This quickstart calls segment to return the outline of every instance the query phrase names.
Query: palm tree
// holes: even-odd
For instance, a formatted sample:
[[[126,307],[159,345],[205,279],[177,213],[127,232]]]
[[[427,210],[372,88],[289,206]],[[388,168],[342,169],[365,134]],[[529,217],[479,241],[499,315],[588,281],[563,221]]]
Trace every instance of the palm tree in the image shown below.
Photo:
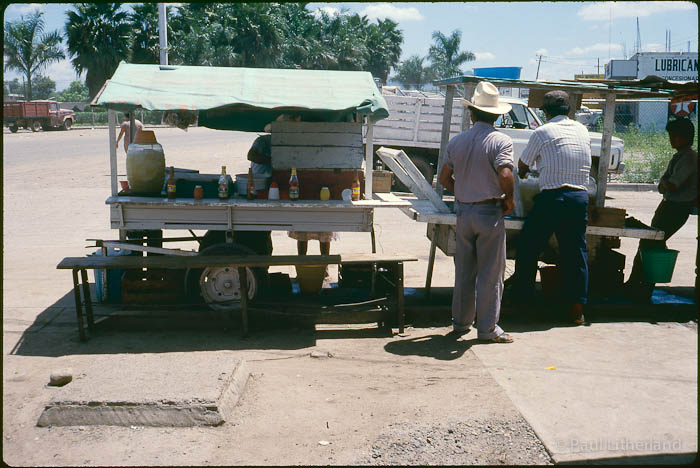
[[[423,65],[424,58],[417,55],[413,55],[400,64],[397,70],[397,75],[393,78],[401,83],[404,88],[408,88],[415,87],[415,89],[422,89],[423,85],[432,79],[432,75],[431,70]]]
[[[129,16],[133,37],[131,55],[131,63],[147,63],[156,64],[160,63],[159,30],[158,3],[133,4],[133,12]],[[171,23],[173,15],[172,8],[166,8],[168,29],[168,37],[172,38],[173,33]]]
[[[65,27],[69,52],[72,58],[72,65],[78,74],[86,71],[86,82],[91,99],[96,95],[107,79],[112,76],[120,61],[129,59],[130,45],[129,37],[131,30],[128,13],[122,10],[119,3],[80,3],[73,6],[74,10],[68,11]]]
[[[472,52],[466,51],[460,52],[461,34],[461,30],[457,29],[452,32],[450,36],[446,36],[442,33],[438,31],[434,31],[432,35],[434,43],[430,46],[428,56],[431,62],[431,66],[437,78],[447,78],[462,74],[460,67],[465,62],[474,60],[475,56]]]
[[[43,12],[37,11],[26,18],[22,15],[18,21],[5,23],[4,43],[5,71],[15,70],[25,75],[27,84],[27,100],[32,100],[32,77],[42,71],[50,64],[65,58],[61,45],[62,38],[58,30],[44,34]]]
[[[367,64],[367,69],[376,77],[380,77],[385,84],[391,68],[396,66],[399,62],[403,41],[403,35],[402,31],[397,29],[398,23],[394,22],[389,19],[378,20],[377,24],[370,24],[367,29],[367,54],[366,58]]]

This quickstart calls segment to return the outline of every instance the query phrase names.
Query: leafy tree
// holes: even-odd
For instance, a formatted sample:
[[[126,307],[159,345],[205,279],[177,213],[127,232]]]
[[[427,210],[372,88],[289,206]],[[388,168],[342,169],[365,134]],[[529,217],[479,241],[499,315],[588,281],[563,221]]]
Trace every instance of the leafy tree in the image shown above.
[[[123,11],[119,3],[79,3],[73,5],[74,10],[68,11],[65,27],[69,52],[72,59],[72,65],[79,75],[86,71],[86,84],[89,90],[90,98],[94,97],[106,81],[112,76],[120,61],[129,59],[130,44],[129,40],[131,29],[127,12]]]
[[[403,87],[409,89],[413,87],[420,90],[424,85],[432,80],[432,71],[430,68],[423,65],[425,58],[417,55],[412,55],[399,65],[395,79],[400,82]]]
[[[22,83],[20,83],[18,78],[14,78],[14,79],[8,82],[7,83],[9,89],[9,93],[14,94],[18,94],[24,96],[25,91]]]
[[[64,90],[56,95],[56,99],[61,102],[87,102],[89,99],[89,90],[81,80],[76,80],[70,83],[69,87]]]
[[[43,19],[43,12],[38,11],[26,17],[22,16],[18,21],[10,22],[5,22],[4,43],[5,71],[15,70],[21,73],[26,77],[27,99],[33,99],[32,79],[50,64],[65,58],[61,45],[62,39],[59,31],[44,33],[45,23]]]
[[[434,31],[432,35],[433,43],[429,48],[428,57],[431,62],[431,68],[438,79],[448,78],[462,74],[461,65],[468,61],[474,60],[475,56],[472,52],[466,51],[460,52],[461,40],[461,30],[456,29],[448,37],[439,31]]]
[[[56,84],[50,77],[39,75],[34,78],[33,85],[33,99],[41,99],[45,100],[55,96]]]

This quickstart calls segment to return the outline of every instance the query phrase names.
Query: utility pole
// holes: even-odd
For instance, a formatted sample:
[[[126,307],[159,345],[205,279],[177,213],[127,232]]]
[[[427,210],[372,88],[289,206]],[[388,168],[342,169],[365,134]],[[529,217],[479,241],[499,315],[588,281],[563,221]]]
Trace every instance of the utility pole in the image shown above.
[[[597,58],[597,74],[600,74],[600,60],[601,59]]]
[[[641,42],[641,37],[639,23],[639,19],[638,17],[636,18],[637,34],[635,47],[635,51],[637,54],[641,52],[641,47],[642,49]]]
[[[543,56],[542,55],[538,55],[538,64],[536,76],[536,80],[535,81],[539,80],[538,79],[540,67],[540,64]]]
[[[167,30],[167,24],[166,3],[158,3],[159,32],[160,60],[160,65],[168,65],[168,53]]]

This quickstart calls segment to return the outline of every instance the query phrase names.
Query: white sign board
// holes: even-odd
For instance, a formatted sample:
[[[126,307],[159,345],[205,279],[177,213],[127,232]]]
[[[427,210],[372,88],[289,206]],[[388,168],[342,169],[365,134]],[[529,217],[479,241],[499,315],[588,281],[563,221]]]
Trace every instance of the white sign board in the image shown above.
[[[672,81],[698,81],[698,53],[661,53],[646,53],[637,55],[638,67],[638,78],[642,79],[650,75],[654,75]]]

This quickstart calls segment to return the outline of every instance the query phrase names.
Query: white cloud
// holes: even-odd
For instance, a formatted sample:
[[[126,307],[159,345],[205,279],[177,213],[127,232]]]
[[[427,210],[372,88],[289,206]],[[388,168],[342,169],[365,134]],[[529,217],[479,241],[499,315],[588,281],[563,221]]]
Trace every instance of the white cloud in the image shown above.
[[[657,1],[639,2],[622,1],[618,2],[599,2],[586,4],[578,10],[577,15],[585,20],[594,21],[610,20],[611,10],[613,18],[622,18],[647,17],[655,14],[673,11],[691,10],[696,8],[694,4],[690,2],[680,1]]]
[[[37,11],[44,11],[44,6],[41,4],[31,3],[33,4],[13,4],[7,7],[6,13],[9,13],[19,15],[26,15],[31,14]]]
[[[496,58],[494,54],[490,52],[474,52],[475,57],[477,62],[478,61],[488,61],[493,60]]]
[[[390,3],[379,3],[377,4],[370,4],[360,12],[361,16],[366,15],[370,20],[379,19],[384,19],[388,18],[395,22],[408,21],[419,21],[425,19],[416,7],[398,7]]]
[[[316,18],[320,18],[322,12],[327,14],[329,17],[333,17],[338,15],[341,14],[340,9],[333,7],[329,6],[325,6],[319,8],[312,11],[312,13]]]
[[[592,45],[584,47],[577,47],[567,51],[565,55],[574,56],[581,56],[587,54],[606,53],[609,51],[612,53],[621,53],[623,48],[621,44],[615,43],[610,44],[604,43],[597,43]]]
[[[548,55],[548,52],[546,48],[540,48],[534,53],[537,55]]]
[[[665,48],[662,44],[658,43],[648,43],[643,46],[642,49],[645,52],[663,52]]]

